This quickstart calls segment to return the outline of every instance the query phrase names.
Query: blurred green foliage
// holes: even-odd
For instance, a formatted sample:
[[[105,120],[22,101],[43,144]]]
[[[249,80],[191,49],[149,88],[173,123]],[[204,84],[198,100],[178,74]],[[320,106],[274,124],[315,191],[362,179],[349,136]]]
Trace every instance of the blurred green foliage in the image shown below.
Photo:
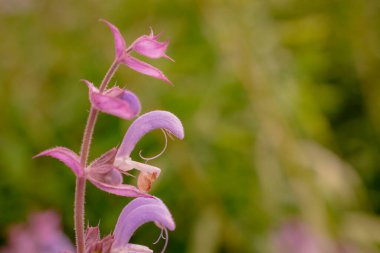
[[[86,87],[79,80],[84,78],[99,83],[111,62],[113,55],[113,38],[107,27],[96,20],[101,17],[117,24],[129,43],[148,30],[150,26],[171,42],[168,54],[176,60],[176,64],[163,60],[152,61],[176,84],[175,89],[159,81],[124,68],[119,69],[114,82],[135,92],[141,99],[144,112],[155,109],[170,110],[182,119],[186,132],[185,141],[171,141],[165,155],[152,162],[164,170],[151,192],[162,198],[172,212],[177,224],[177,230],[171,233],[168,252],[208,253],[215,252],[277,252],[272,239],[279,228],[289,220],[299,220],[308,225],[314,233],[324,238],[329,252],[340,252],[337,245],[350,244],[359,252],[379,252],[380,238],[380,112],[380,2],[375,0],[323,0],[313,1],[291,0],[250,0],[114,1],[1,0],[0,5],[0,117],[0,244],[5,242],[7,228],[11,223],[22,222],[30,211],[54,208],[62,214],[65,230],[73,238],[72,212],[75,181],[72,172],[53,159],[31,159],[39,151],[58,145],[78,151],[89,107]],[[104,234],[111,232],[119,213],[129,199],[107,195],[88,184],[86,219],[92,225],[100,224]],[[93,158],[119,143],[130,123],[102,114],[97,125],[91,154]],[[163,145],[162,135],[158,131],[143,139],[136,150],[142,149],[145,155],[155,154]],[[148,224],[137,232],[133,240],[157,249],[162,247],[151,245],[160,231]]]

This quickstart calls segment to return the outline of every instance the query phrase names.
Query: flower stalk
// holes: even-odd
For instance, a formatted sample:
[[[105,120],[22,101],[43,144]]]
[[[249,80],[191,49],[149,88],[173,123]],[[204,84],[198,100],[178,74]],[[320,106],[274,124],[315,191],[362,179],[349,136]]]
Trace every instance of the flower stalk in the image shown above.
[[[157,40],[159,36],[153,33],[139,37],[128,48],[117,27],[105,20],[100,20],[108,25],[114,35],[115,45],[115,59],[97,89],[90,81],[83,80],[89,90],[90,110],[84,132],[79,155],[68,148],[62,147],[56,147],[44,151],[33,157],[49,156],[59,160],[72,170],[76,177],[76,183],[74,209],[74,219],[76,243],[76,253],[91,253],[100,252],[107,253],[144,252],[149,253],[154,252],[147,247],[129,243],[130,238],[135,230],[144,223],[151,221],[156,222],[167,234],[167,229],[172,230],[176,227],[169,211],[162,201],[148,193],[155,179],[160,175],[161,169],[152,165],[147,164],[147,162],[161,155],[163,151],[159,155],[149,158],[140,157],[146,161],[143,163],[132,160],[130,155],[138,141],[146,134],[156,129],[161,129],[165,134],[171,134],[179,139],[184,139],[184,131],[181,121],[172,113],[165,111],[152,111],[142,115],[132,123],[125,135],[119,148],[112,148],[88,165],[88,158],[97,117],[99,112],[106,113],[126,120],[130,120],[140,114],[141,106],[139,99],[133,92],[115,86],[109,89],[107,87],[119,66],[124,65],[138,72],[161,80],[171,84],[170,80],[158,69],[151,65],[131,56],[130,52],[134,51],[149,58],[166,58],[172,60],[165,52],[169,42],[161,42]],[[88,180],[100,190],[120,196],[137,198],[128,205],[115,228],[115,233],[100,240],[99,228],[88,228],[86,234],[84,225],[86,180]],[[123,183],[123,175],[132,176],[128,172],[133,169],[140,170],[137,187]],[[127,211],[131,209],[137,208],[133,212]]]

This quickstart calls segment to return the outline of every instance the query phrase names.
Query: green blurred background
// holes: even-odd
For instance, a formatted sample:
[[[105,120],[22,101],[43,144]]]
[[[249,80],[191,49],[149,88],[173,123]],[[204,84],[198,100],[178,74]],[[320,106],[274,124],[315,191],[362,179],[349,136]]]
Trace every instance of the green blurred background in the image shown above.
[[[147,34],[150,26],[171,42],[167,53],[177,61],[158,60],[148,61],[161,69],[175,84],[174,88],[160,81],[121,67],[112,82],[134,91],[141,99],[144,112],[156,109],[172,110],[183,122],[186,134],[185,141],[170,141],[166,153],[151,163],[164,170],[151,191],[169,206],[178,228],[170,234],[168,252],[204,253],[219,252],[286,252],[278,244],[278,238],[288,223],[304,224],[317,240],[323,250],[306,252],[380,252],[380,74],[380,2],[376,0],[320,0],[314,1],[292,0],[176,0],[109,0],[60,1],[56,0],[0,0],[0,173],[0,244],[5,244],[7,229],[11,223],[24,222],[29,212],[53,208],[62,214],[65,232],[73,238],[73,201],[75,178],[71,172],[54,159],[43,158],[32,160],[32,156],[45,149],[59,145],[78,151],[89,107],[87,88],[78,80],[87,78],[98,85],[112,61],[114,51],[113,38],[108,28],[96,20],[103,17],[118,26],[129,43],[142,34]],[[113,196],[102,192],[88,184],[86,222],[92,225],[100,223],[103,234],[111,232],[121,210],[130,199]],[[119,143],[130,123],[107,115],[100,115],[90,156],[94,158]],[[162,134],[158,131],[144,138],[136,148],[146,155],[157,154],[164,144]],[[160,231],[151,224],[139,229],[132,242],[143,243],[158,251],[163,245],[152,245]]]

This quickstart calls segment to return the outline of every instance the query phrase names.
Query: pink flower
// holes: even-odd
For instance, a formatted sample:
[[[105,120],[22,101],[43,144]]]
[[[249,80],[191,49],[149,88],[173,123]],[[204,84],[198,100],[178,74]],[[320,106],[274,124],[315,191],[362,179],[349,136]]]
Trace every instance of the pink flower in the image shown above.
[[[280,251],[286,253],[312,253],[325,252],[320,241],[318,237],[312,233],[306,225],[300,221],[296,220],[291,220],[283,225],[274,235],[274,240],[276,248]]]
[[[30,214],[27,224],[19,225],[13,225],[10,229],[9,234],[8,245],[4,248],[0,249],[0,253],[50,253],[73,252],[74,248],[70,241],[60,228],[60,219],[57,213],[53,211],[47,211],[43,212]]]
[[[175,136],[179,139],[184,139],[184,130],[181,122],[173,113],[158,110],[149,112],[141,116],[132,123],[125,135],[116,155],[114,162],[114,166],[120,170],[126,172],[132,169],[136,169],[141,172],[138,179],[138,185],[139,189],[148,192],[150,189],[152,184],[159,175],[161,170],[154,166],[132,160],[130,155],[138,141],[147,133],[156,129],[162,129],[166,132]]]
[[[122,211],[119,217],[113,234],[100,239],[99,227],[89,227],[86,231],[86,253],[93,253],[97,252],[106,253],[153,253],[153,251],[144,245],[132,244],[129,242],[132,236],[137,229],[144,224],[150,222],[154,222],[162,231],[160,237],[162,237],[162,232],[165,232],[165,244],[162,252],[164,252],[166,248],[168,240],[168,234],[167,230],[175,230],[175,224],[170,212],[164,203],[159,198],[136,198],[129,203]]]
[[[64,147],[57,147],[42,152],[34,157],[47,156],[51,156],[61,161],[72,170],[77,177],[85,177],[98,188],[104,191],[121,196],[136,197],[150,197],[147,193],[150,189],[153,182],[159,175],[161,171],[158,167],[135,161],[131,159],[130,155],[138,141],[147,133],[156,129],[163,129],[167,132],[172,134],[178,138],[183,140],[184,134],[183,127],[180,120],[173,114],[165,111],[152,111],[141,116],[132,123],[125,135],[122,143],[119,149],[113,148],[94,161],[83,171],[81,170],[79,156],[74,152]],[[129,175],[128,170],[136,169],[141,172],[138,179],[138,188],[128,184],[123,184],[122,174]]]
[[[141,61],[134,57],[130,55],[130,52],[133,51],[150,58],[166,58],[172,60],[169,56],[166,55],[166,50],[169,42],[160,42],[156,39],[160,36],[158,35],[154,35],[152,30],[150,35],[144,35],[135,40],[131,45],[132,46],[127,47],[125,41],[117,27],[105,20],[101,19],[101,21],[107,24],[113,34],[115,42],[115,57],[117,62],[127,65],[130,68],[140,73],[160,79],[170,84],[171,82],[160,70],[149,64],[145,62]]]

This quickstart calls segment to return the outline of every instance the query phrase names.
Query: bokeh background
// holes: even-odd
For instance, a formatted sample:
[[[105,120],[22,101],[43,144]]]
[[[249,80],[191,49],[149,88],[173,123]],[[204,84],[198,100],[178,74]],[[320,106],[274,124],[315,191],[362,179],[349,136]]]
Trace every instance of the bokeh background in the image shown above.
[[[53,209],[61,213],[64,231],[73,239],[73,202],[75,179],[71,171],[53,159],[44,158],[32,160],[32,156],[45,149],[59,145],[78,151],[89,107],[86,87],[78,80],[87,78],[98,85],[112,61],[114,52],[113,38],[108,28],[96,20],[103,17],[118,26],[128,42],[149,31],[150,26],[171,42],[168,53],[176,62],[161,60],[147,61],[160,68],[174,82],[175,88],[122,66],[112,82],[134,91],[141,99],[144,112],[156,109],[173,111],[183,122],[186,132],[185,141],[171,141],[165,154],[151,163],[164,170],[151,191],[169,206],[178,228],[170,234],[168,252],[205,253],[219,252],[332,253],[354,253],[380,252],[380,60],[380,2],[376,0],[322,0],[314,1],[292,0],[127,0],[102,1],[98,0],[0,0],[0,245],[6,243],[7,230],[11,224],[24,222],[30,212]],[[86,221],[93,226],[100,223],[103,234],[111,233],[121,209],[131,200],[103,193],[88,183]],[[130,123],[107,115],[100,115],[90,156],[94,158],[119,143]],[[158,130],[144,138],[136,148],[146,155],[155,155],[164,145],[162,134]],[[145,244],[158,251],[163,243],[152,245],[160,232],[152,223],[139,229],[132,241]]]

